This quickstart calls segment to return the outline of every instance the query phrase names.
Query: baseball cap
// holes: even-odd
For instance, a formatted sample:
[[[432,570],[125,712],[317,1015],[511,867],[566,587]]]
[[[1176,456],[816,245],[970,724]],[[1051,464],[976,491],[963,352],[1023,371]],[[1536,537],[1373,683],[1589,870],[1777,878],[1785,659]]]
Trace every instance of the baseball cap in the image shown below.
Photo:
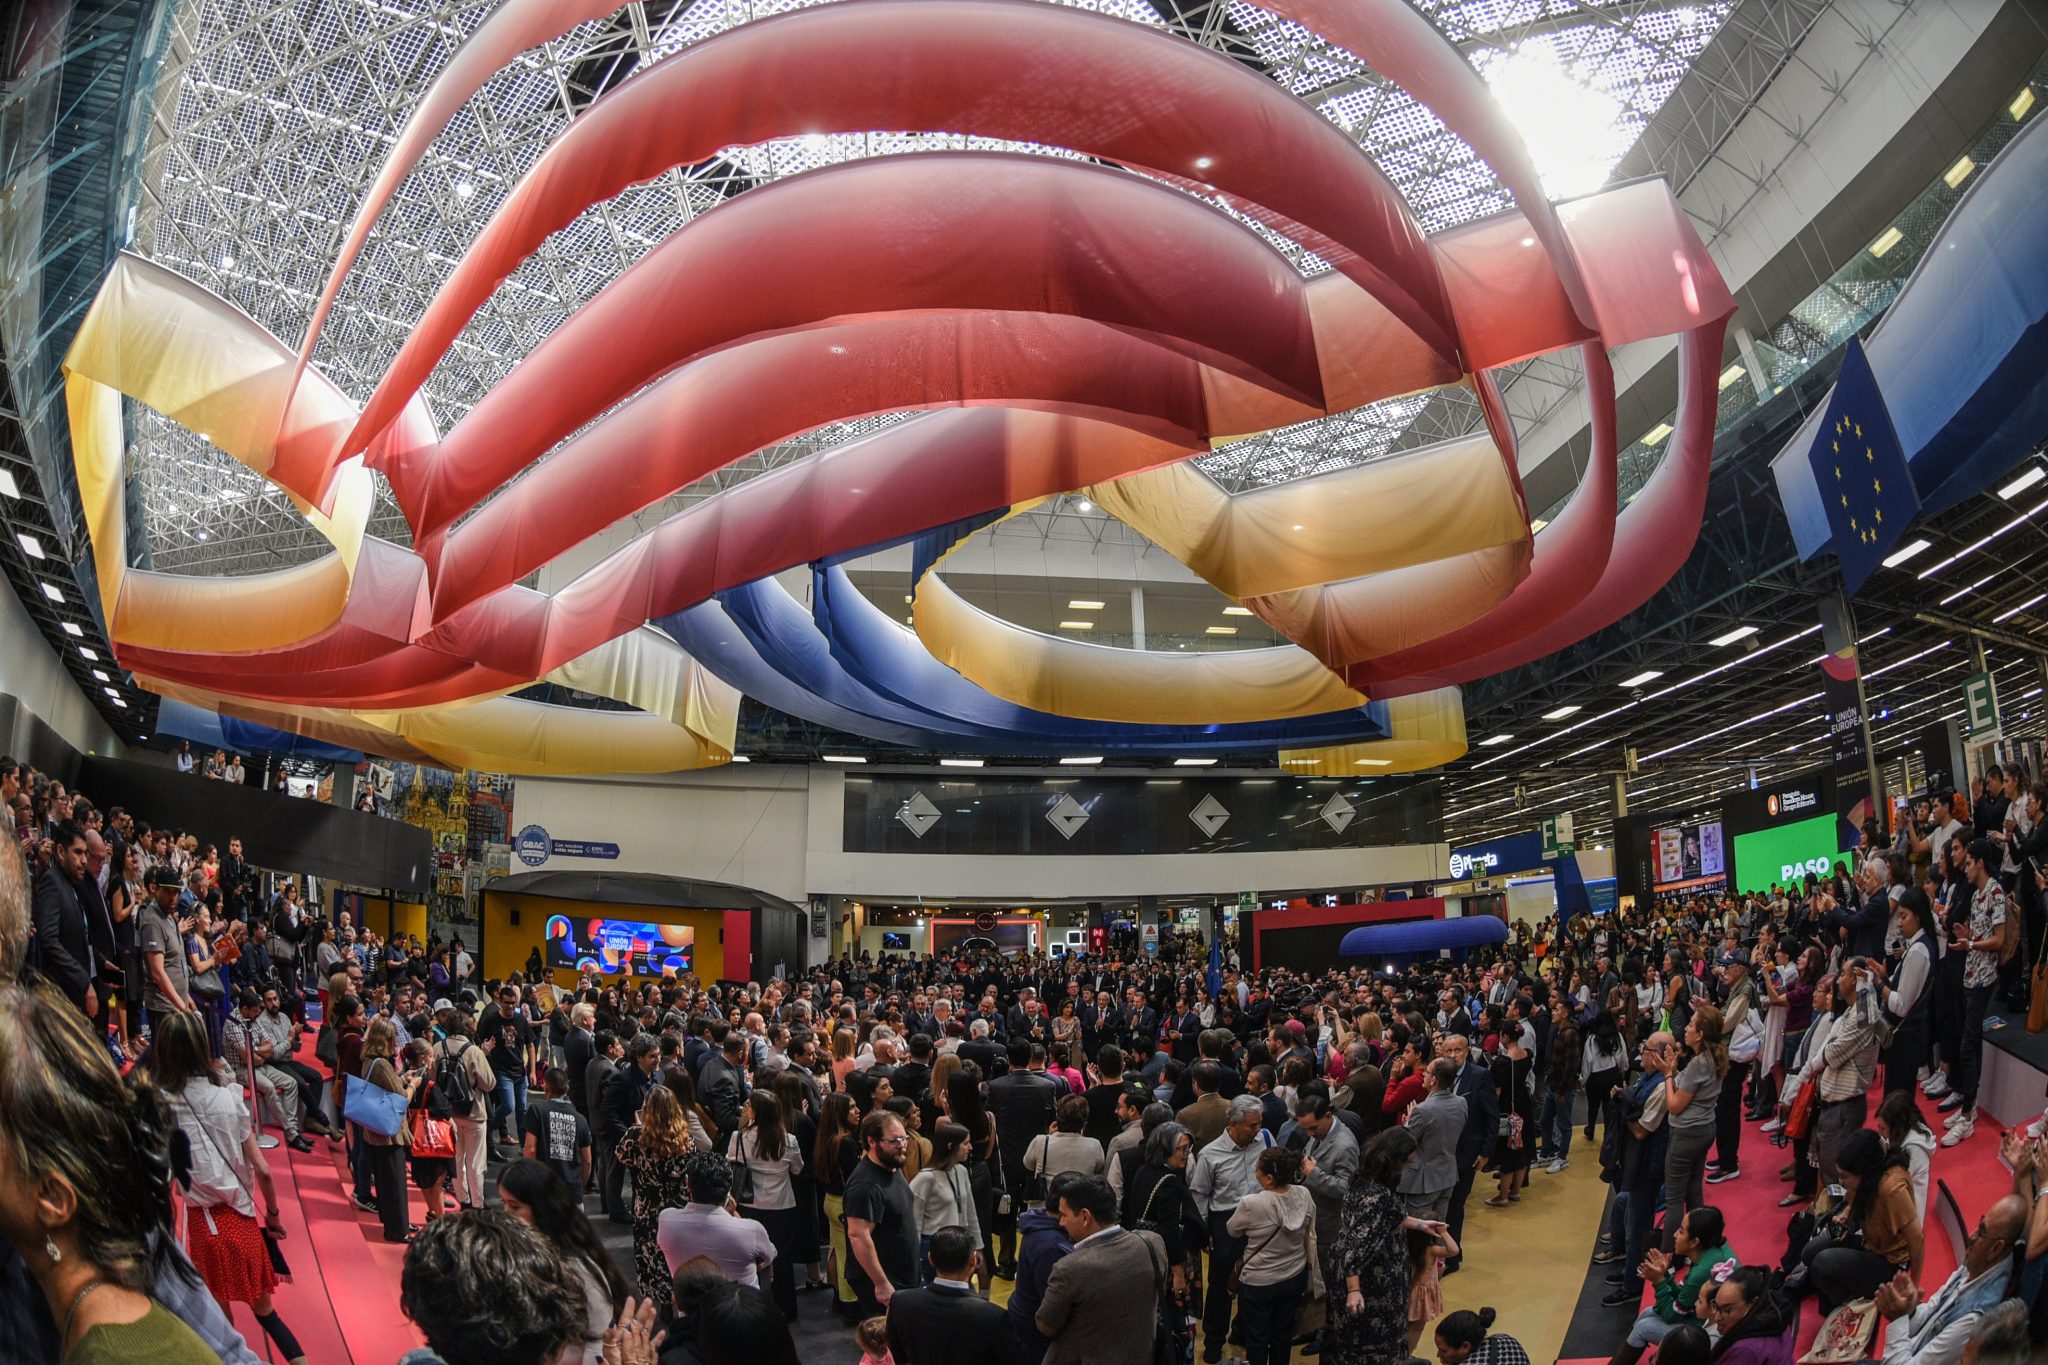
[[[158,865],[151,870],[147,880],[150,886],[167,886],[182,889],[183,881],[173,867],[166,863]]]
[[[1285,1026],[1287,1032],[1295,1036],[1305,1036],[1306,1028],[1303,1022],[1298,1019],[1291,1019],[1286,1021]]]
[[[1734,953],[1724,952],[1719,959],[1718,966],[1722,968],[1733,966],[1747,966],[1747,960],[1739,955]]]
[[[438,1013],[443,1011],[452,1010],[454,1007],[453,1003],[447,998],[442,998],[434,1001],[431,1008],[433,1012]]]

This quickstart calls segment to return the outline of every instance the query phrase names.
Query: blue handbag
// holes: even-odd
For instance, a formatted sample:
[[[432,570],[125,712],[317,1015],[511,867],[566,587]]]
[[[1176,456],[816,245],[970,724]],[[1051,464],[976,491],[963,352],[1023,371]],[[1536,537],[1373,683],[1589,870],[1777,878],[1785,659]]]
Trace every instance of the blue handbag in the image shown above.
[[[388,1138],[395,1137],[403,1129],[408,1101],[404,1094],[379,1087],[360,1077],[351,1075],[345,1078],[344,1117],[367,1130]]]

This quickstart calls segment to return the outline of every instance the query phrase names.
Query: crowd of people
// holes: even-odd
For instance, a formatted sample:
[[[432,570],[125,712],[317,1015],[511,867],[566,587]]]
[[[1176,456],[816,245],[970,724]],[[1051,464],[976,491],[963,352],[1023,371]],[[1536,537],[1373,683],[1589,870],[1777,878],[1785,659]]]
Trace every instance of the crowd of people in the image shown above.
[[[997,1361],[1284,1364],[1302,1350],[1334,1365],[1526,1365],[1528,1354],[1489,1309],[1443,1312],[1469,1217],[1515,1218],[1529,1184],[1592,1158],[1611,1187],[1596,1263],[1610,1276],[1616,1360],[1790,1365],[1801,1306],[1875,1305],[1887,1365],[2019,1365],[2048,1341],[2048,1137],[2037,1122],[1976,1135],[1983,1020],[2048,876],[2030,839],[2048,788],[2034,786],[2023,807],[1763,896],[1686,898],[1546,924],[1465,960],[1248,971],[1181,941],[1164,957],[900,956],[846,958],[761,984],[520,972],[484,981],[462,945],[384,941],[225,870],[197,887],[169,856],[131,856],[143,837],[72,796],[22,860],[0,860],[0,1215],[12,1259],[0,1281],[3,1358],[88,1361],[253,1359],[219,1306],[247,1302],[285,1360],[299,1349],[272,1302],[284,1226],[242,1085],[293,1146],[345,1143],[354,1197],[406,1251],[402,1308],[429,1343],[408,1365],[796,1361],[792,1323],[832,1312],[869,1365]],[[1999,1144],[2014,1188],[1982,1209],[1955,1275],[1923,1283],[1930,1174],[1969,1141]],[[1709,1187],[1769,1179],[1762,1141],[1782,1152],[1786,1233],[1732,1232]],[[38,775],[0,763],[0,794],[60,806]],[[631,1228],[630,1267],[609,1254],[593,1218]],[[213,969],[219,1003],[195,984]]]

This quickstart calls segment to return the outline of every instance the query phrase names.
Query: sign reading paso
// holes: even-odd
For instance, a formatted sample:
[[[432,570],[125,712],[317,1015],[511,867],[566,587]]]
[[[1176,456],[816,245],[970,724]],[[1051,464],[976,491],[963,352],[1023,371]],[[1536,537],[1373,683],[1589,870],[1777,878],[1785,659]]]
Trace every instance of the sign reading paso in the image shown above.
[[[519,831],[513,842],[513,851],[521,862],[531,867],[539,867],[555,856],[610,860],[619,858],[619,846],[615,843],[553,838],[543,826],[529,825]]]

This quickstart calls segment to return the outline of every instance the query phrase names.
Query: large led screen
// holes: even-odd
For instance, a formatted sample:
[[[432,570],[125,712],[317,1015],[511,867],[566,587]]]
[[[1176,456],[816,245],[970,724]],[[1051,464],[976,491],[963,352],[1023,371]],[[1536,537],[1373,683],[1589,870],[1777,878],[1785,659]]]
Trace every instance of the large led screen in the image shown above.
[[[690,926],[601,918],[550,916],[546,928],[549,966],[579,971],[584,962],[594,963],[601,973],[656,977],[671,971],[678,975],[692,971],[695,930]]]
[[[1736,836],[1733,841],[1735,890],[1740,891],[1768,891],[1774,883],[1784,887],[1803,880],[1809,870],[1826,877],[1835,863],[1850,856],[1837,850],[1837,821],[1833,813]]]

